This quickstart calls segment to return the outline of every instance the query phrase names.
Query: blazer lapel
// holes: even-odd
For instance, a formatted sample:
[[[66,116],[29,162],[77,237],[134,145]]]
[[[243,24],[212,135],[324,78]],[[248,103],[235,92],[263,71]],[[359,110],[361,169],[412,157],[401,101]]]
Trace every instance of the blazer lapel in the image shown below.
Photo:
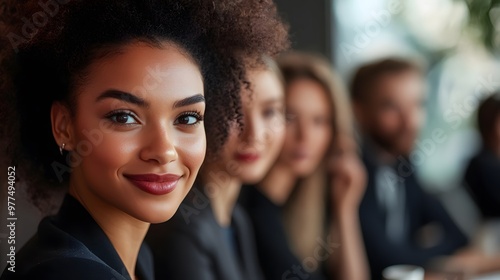
[[[60,216],[59,222],[63,228],[64,227],[67,232],[83,243],[86,247],[106,264],[122,275],[126,279],[131,279],[122,261],[111,242],[104,232],[87,211],[75,198],[68,194],[67,194],[61,207],[58,216]],[[154,279],[151,277],[145,277],[152,274],[145,271],[145,262],[141,261],[141,254],[139,254],[137,268],[141,275],[141,279]],[[144,250],[141,245],[142,255],[148,254]]]
[[[206,236],[205,238],[211,242],[210,246],[213,246],[214,260],[216,268],[220,272],[222,277],[218,280],[243,280],[241,273],[241,266],[237,256],[235,256],[224,235],[223,230],[217,222],[213,213],[211,207],[206,207],[205,214],[211,217],[203,217],[208,221],[207,226],[208,226],[204,232]]]
[[[258,263],[258,259],[257,254],[255,250],[255,242],[253,234],[253,229],[250,223],[247,215],[241,207],[237,204],[234,209],[233,222],[237,237],[237,242],[240,250],[241,258],[240,265],[242,268],[243,273],[246,279],[263,279],[260,266]]]

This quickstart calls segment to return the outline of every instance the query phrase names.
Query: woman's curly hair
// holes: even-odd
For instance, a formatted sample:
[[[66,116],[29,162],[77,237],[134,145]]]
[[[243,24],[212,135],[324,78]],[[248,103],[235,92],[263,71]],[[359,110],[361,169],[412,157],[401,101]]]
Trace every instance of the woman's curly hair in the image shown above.
[[[288,47],[287,27],[278,16],[273,0],[117,0],[50,0],[22,1],[6,1],[0,23],[3,38],[0,42],[1,76],[0,116],[2,120],[0,143],[7,160],[2,164],[15,165],[24,171],[18,172],[30,186],[32,198],[43,198],[46,194],[41,186],[63,186],[66,180],[56,180],[51,165],[54,161],[64,162],[52,135],[50,119],[51,104],[55,101],[64,101],[74,108],[74,88],[85,81],[87,68],[94,61],[120,50],[121,46],[138,41],[158,47],[165,41],[174,43],[191,56],[200,68],[204,82],[207,106],[205,114],[208,151],[213,154],[219,150],[227,138],[230,122],[235,120],[241,125],[240,90],[250,85],[246,78],[246,69],[260,65],[262,55],[274,56]]]

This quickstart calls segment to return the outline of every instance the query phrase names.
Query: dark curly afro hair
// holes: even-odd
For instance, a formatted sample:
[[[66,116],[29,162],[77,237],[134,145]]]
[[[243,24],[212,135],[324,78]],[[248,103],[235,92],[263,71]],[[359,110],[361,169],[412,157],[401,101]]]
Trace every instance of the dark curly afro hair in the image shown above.
[[[16,165],[18,174],[30,187],[30,193],[35,203],[48,195],[47,190],[65,186],[67,179],[58,181],[51,166],[52,162],[65,162],[65,158],[61,156],[52,135],[50,119],[50,106],[55,101],[64,101],[72,107],[75,101],[73,91],[78,84],[84,82],[88,66],[93,62],[120,49],[127,44],[139,41],[158,48],[165,41],[174,43],[190,55],[200,68],[204,80],[207,108],[205,114],[205,121],[209,154],[214,154],[222,147],[228,135],[230,123],[235,120],[241,125],[241,111],[240,90],[250,85],[246,78],[246,69],[261,66],[261,56],[274,56],[288,48],[287,26],[279,19],[273,0],[136,0],[66,0],[24,1],[5,1],[0,22],[2,34],[1,49],[1,95],[0,100],[1,134],[0,142],[5,165]]]

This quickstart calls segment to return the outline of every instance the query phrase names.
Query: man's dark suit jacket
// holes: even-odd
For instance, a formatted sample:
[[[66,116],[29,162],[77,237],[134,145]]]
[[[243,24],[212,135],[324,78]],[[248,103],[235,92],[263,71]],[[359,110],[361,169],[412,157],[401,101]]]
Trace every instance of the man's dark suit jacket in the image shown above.
[[[90,280],[122,280],[131,279],[124,265],[109,239],[84,207],[71,195],[67,194],[57,215],[44,218],[39,225],[36,235],[20,250],[16,256],[15,272],[8,271],[9,265],[4,271],[0,280]],[[153,280],[153,263],[150,250],[142,244],[136,266],[136,276],[141,280]]]
[[[207,197],[200,188],[194,187],[172,219],[165,223],[152,225],[145,240],[152,249],[155,263],[155,279],[211,280],[258,280],[263,279],[255,250],[255,243],[251,224],[245,212],[239,205],[235,206],[231,223],[234,233],[234,242],[229,242],[225,230],[217,222]]]
[[[371,151],[365,148],[363,152],[363,159],[368,175],[368,181],[366,191],[361,203],[359,212],[361,227],[372,276],[372,280],[382,279],[382,270],[386,267],[398,264],[408,264],[424,266],[434,257],[451,254],[458,249],[466,245],[467,241],[466,237],[457,226],[439,201],[424,192],[416,179],[414,172],[409,169],[409,162],[401,175],[404,181],[405,193],[405,214],[408,227],[404,241],[396,244],[387,237],[385,225],[386,219],[386,213],[379,204],[377,199],[375,178],[378,166],[375,158]],[[425,224],[436,223],[441,227],[443,235],[437,244],[429,248],[422,248],[416,240],[416,234]]]

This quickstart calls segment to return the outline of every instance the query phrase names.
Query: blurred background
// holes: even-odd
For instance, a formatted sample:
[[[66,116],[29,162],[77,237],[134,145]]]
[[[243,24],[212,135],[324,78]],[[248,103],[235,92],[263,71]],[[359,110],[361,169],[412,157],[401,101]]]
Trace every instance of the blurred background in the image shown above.
[[[321,54],[328,58],[348,85],[354,71],[362,64],[388,56],[402,57],[417,60],[426,67],[428,80],[427,117],[426,126],[420,137],[414,157],[418,175],[426,190],[438,196],[465,232],[472,234],[477,226],[479,212],[461,186],[463,172],[468,159],[479,149],[479,137],[475,129],[475,114],[478,103],[490,93],[500,87],[500,79],[497,75],[500,65],[498,55],[500,48],[500,0],[316,0],[312,1],[296,0],[276,0],[281,15],[290,23],[293,48]],[[17,205],[24,212],[16,230],[19,247],[35,233],[38,222],[42,215],[28,203],[18,199]],[[446,140],[442,143],[433,143],[431,135],[436,129],[444,131]],[[5,254],[0,254],[1,270],[5,267]],[[0,238],[7,236],[4,228],[0,233]],[[2,210],[2,220],[7,214]]]
[[[322,0],[312,1],[290,0],[276,0],[281,15],[290,23],[293,48],[320,53],[328,58],[347,84],[349,84],[354,71],[363,64],[389,56],[407,58],[417,61],[427,69],[428,88],[426,125],[420,137],[413,157],[418,176],[427,191],[439,197],[465,232],[472,234],[476,228],[479,213],[461,185],[464,170],[469,159],[480,147],[480,139],[475,127],[476,110],[479,103],[500,86],[498,53],[500,49],[500,1],[490,0]],[[443,130],[446,140],[442,143],[434,143],[431,136],[434,130]]]

